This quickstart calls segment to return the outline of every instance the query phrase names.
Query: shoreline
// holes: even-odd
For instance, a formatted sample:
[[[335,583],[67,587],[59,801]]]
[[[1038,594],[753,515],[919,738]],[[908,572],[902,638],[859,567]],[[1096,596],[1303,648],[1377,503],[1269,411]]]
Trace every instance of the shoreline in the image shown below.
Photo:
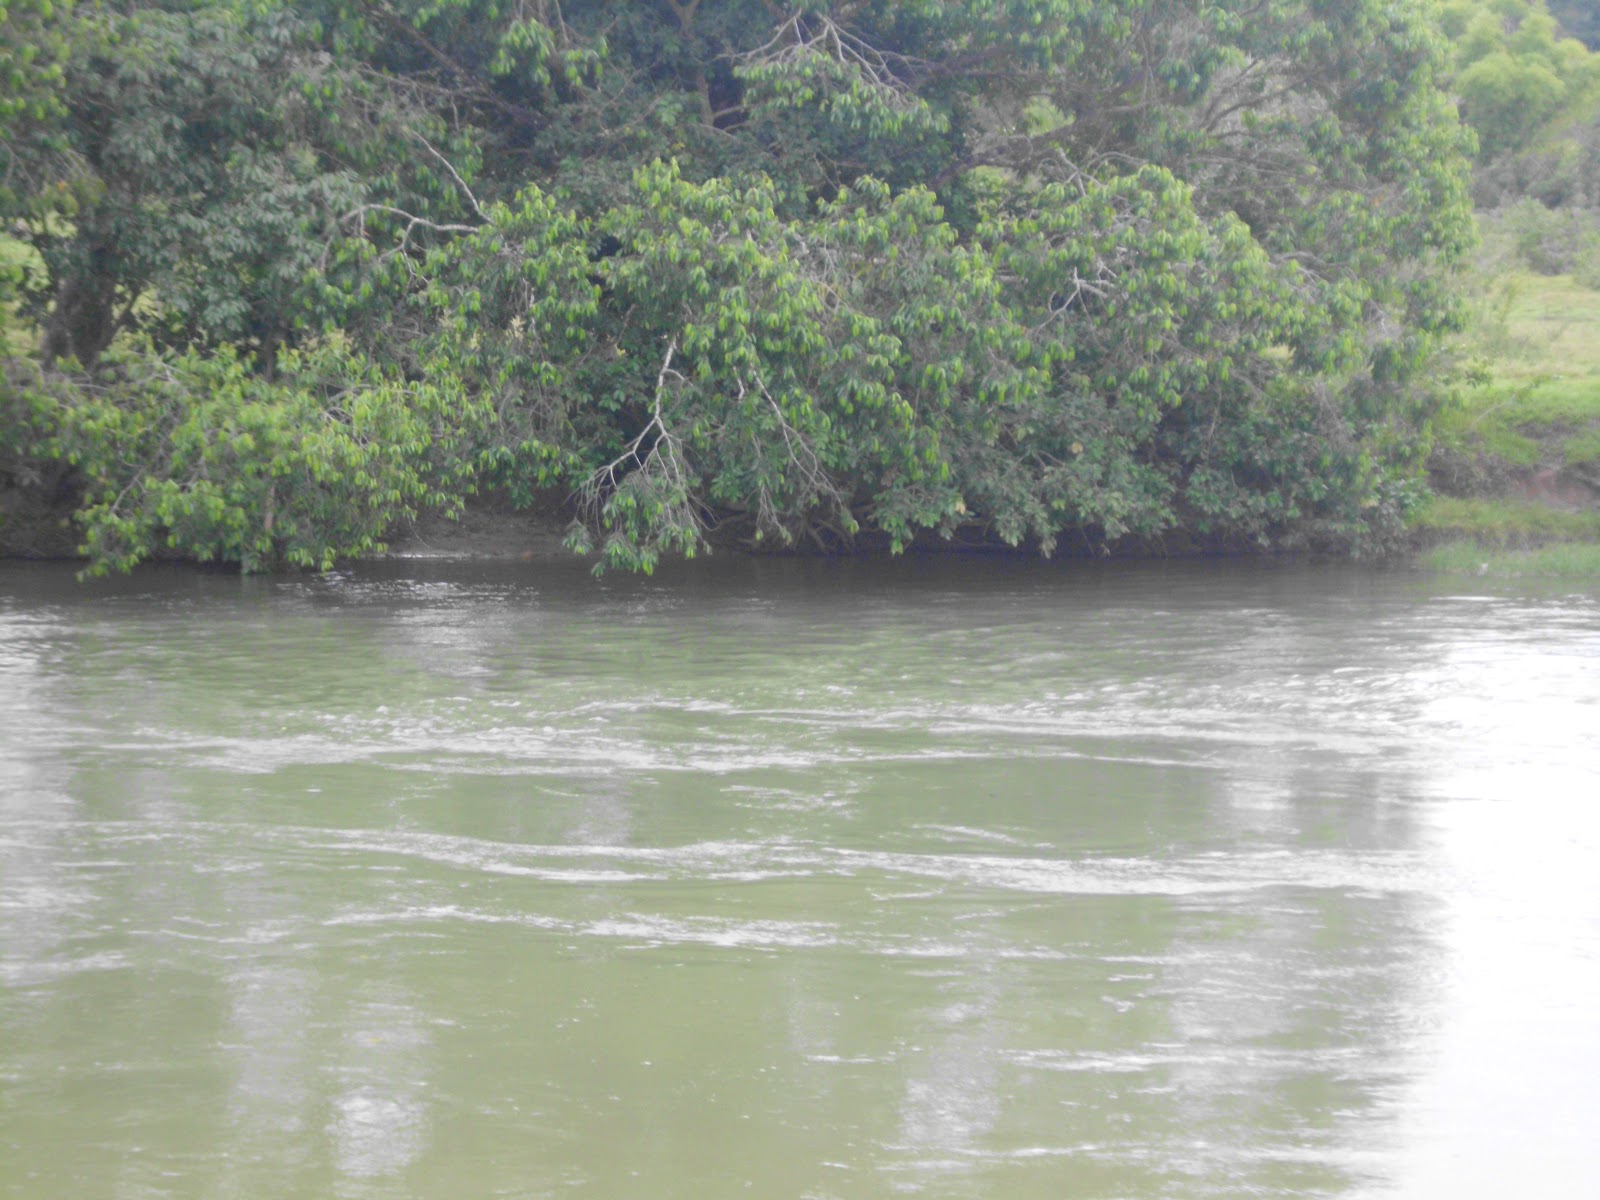
[[[1550,503],[1542,497],[1506,496],[1481,500],[1485,506],[1517,504],[1550,520],[1552,531],[1544,535],[1495,528],[1487,523],[1423,520],[1413,528],[1407,544],[1385,554],[1363,559],[1304,551],[1236,550],[1189,545],[1163,549],[1133,549],[1110,555],[1092,554],[1078,548],[1057,552],[1052,559],[1102,562],[1172,560],[1316,560],[1400,564],[1449,573],[1521,575],[1542,573],[1600,579],[1600,535],[1561,535],[1561,521],[1592,523],[1600,530],[1600,507]],[[596,557],[576,555],[565,545],[567,518],[553,509],[515,511],[499,506],[470,508],[454,519],[432,513],[416,520],[390,540],[383,551],[357,557],[349,562],[594,563]],[[32,529],[0,524],[0,562],[83,562],[68,513],[35,511]],[[908,548],[902,557],[984,556],[1041,559],[1036,550],[993,544],[929,543]],[[716,553],[763,559],[794,558],[872,559],[891,556],[888,550],[872,547],[830,555],[805,548],[765,551],[720,544]],[[1443,517],[1467,501],[1441,495],[1435,499]],[[215,568],[219,566],[164,554],[155,560]]]

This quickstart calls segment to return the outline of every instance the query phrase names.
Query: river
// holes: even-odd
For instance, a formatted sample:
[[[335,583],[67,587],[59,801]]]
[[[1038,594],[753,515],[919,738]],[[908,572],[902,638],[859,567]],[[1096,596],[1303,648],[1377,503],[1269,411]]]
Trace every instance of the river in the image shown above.
[[[580,564],[389,563],[319,577],[249,578],[177,568],[79,585],[68,567],[0,563],[0,1196],[19,1199],[335,1197],[829,1198],[1591,1197],[1600,1185],[1600,593],[1568,585],[1438,578],[1406,569],[1230,563],[1052,564],[1008,559],[812,562],[721,557],[646,579],[589,576]]]

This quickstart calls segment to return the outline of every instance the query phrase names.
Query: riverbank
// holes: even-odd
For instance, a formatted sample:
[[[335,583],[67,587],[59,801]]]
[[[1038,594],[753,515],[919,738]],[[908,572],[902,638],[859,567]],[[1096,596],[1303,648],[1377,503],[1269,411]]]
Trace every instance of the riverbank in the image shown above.
[[[1458,495],[1436,494],[1415,520],[1411,546],[1397,555],[1430,570],[1473,574],[1530,575],[1600,578],[1600,508],[1592,494],[1568,488],[1554,495],[1541,494],[1526,483],[1537,471],[1508,470],[1499,494]],[[428,513],[395,529],[376,558],[405,559],[538,561],[572,556],[564,541],[571,519],[554,505],[527,512],[493,503],[469,507],[457,517]],[[71,497],[51,500],[36,489],[0,488],[0,559],[78,559],[79,535],[73,523]],[[1167,548],[1152,557],[1189,557],[1201,551]],[[1501,466],[1485,455],[1480,461],[1497,471]],[[1072,547],[1064,546],[1058,553],[1070,556]]]
[[[1474,298],[1471,327],[1463,337],[1456,394],[1435,422],[1435,446],[1428,466],[1435,495],[1413,518],[1414,542],[1421,563],[1434,569],[1513,574],[1551,572],[1600,576],[1600,278],[1589,264],[1568,273],[1546,274],[1534,269],[1540,257],[1530,252],[1521,210],[1479,214],[1482,246],[1466,293]]]
[[[1478,214],[1482,244],[1464,290],[1473,299],[1469,325],[1460,342],[1455,393],[1434,424],[1435,446],[1427,467],[1434,494],[1412,518],[1410,544],[1401,554],[1427,570],[1484,575],[1600,578],[1600,277],[1588,262],[1567,273],[1547,274],[1534,269],[1541,256],[1529,252],[1521,209]],[[534,512],[520,512],[495,502],[471,507],[457,520],[431,515],[396,533],[387,552],[391,557],[531,559],[568,553],[563,544],[569,518],[554,501]]]
[[[1412,517],[1410,551],[1419,565],[1434,570],[1483,574],[1551,574],[1600,578],[1600,279],[1585,269],[1565,274],[1540,274],[1518,244],[1515,214],[1480,214],[1483,244],[1466,293],[1475,298],[1470,328],[1461,340],[1453,398],[1436,420],[1429,472],[1435,495]],[[563,556],[570,516],[556,496],[532,510],[515,511],[508,503],[479,499],[456,519],[428,513],[391,531],[381,556],[407,558],[534,560]],[[75,558],[81,538],[72,521],[75,497],[68,481],[16,476],[0,460],[0,558]]]

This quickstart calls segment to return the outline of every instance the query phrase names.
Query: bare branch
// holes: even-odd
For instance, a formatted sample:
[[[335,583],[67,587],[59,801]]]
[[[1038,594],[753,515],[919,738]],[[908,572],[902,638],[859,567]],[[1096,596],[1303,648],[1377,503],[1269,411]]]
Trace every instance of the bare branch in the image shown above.
[[[442,165],[463,192],[477,216],[487,223],[488,219],[474,194],[454,167],[445,156],[430,143],[427,138],[415,130],[406,130]]]
[[[689,470],[681,443],[663,417],[663,401],[670,379],[685,383],[684,376],[671,366],[678,347],[676,338],[668,344],[657,378],[650,421],[615,459],[594,471],[578,489],[582,504],[594,526],[604,525],[609,500],[630,488],[653,494],[662,507],[656,523],[682,531],[690,537],[698,537],[704,526],[690,493]]]
[[[406,222],[398,243],[383,255],[384,258],[401,253],[408,249],[411,235],[419,227],[443,233],[473,233],[479,230],[479,226],[451,223],[440,223],[432,221],[391,205],[367,203],[350,210],[337,219],[335,226],[344,226],[354,222],[358,236],[366,236],[366,216],[370,213],[383,213],[402,219]],[[318,260],[318,270],[325,270],[333,242],[333,233],[329,234]]]
[[[909,57],[875,47],[843,27],[825,13],[804,14],[796,12],[780,25],[768,41],[738,57],[739,65],[750,67],[799,64],[812,57],[821,57],[856,71],[864,83],[883,93],[892,107],[902,112],[913,111],[923,104],[907,82],[909,77],[927,73],[931,65]]]

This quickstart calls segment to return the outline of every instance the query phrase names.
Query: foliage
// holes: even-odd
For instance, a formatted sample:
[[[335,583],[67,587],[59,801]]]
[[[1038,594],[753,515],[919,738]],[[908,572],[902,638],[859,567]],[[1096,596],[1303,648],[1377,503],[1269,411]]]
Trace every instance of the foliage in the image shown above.
[[[306,354],[285,353],[276,379],[269,382],[231,352],[166,354],[133,347],[113,351],[97,376],[14,366],[5,393],[16,408],[3,414],[24,427],[49,428],[43,454],[72,466],[82,482],[84,504],[79,517],[92,570],[124,569],[156,552],[239,562],[246,570],[283,565],[329,568],[338,558],[380,548],[384,530],[424,506],[457,506],[464,472],[452,450],[458,396],[437,387],[407,382],[329,345]]]
[[[1579,41],[1563,37],[1542,0],[1498,0],[1493,5],[1457,0],[1447,9],[1447,26],[1457,31],[1456,47],[1458,70],[1455,85],[1462,98],[1464,114],[1479,135],[1482,157],[1488,161],[1520,146],[1570,98],[1600,82],[1596,60]]]
[[[1475,190],[1479,203],[1497,207],[1521,197],[1535,197],[1547,205],[1600,206],[1600,56],[1557,21],[1544,0],[1448,0],[1443,11],[1444,27],[1453,40],[1455,74],[1452,86],[1460,98],[1463,117],[1479,136],[1480,151]]]
[[[0,0],[0,122],[21,119],[42,120],[60,111],[60,92],[63,80],[62,61],[67,54],[66,31],[70,26],[65,18],[73,0]]]
[[[20,224],[37,255],[20,288],[41,335],[38,362],[13,361],[49,428],[26,435],[79,464],[90,552],[115,565],[162,547],[242,561],[320,563],[373,542],[393,515],[491,484],[525,502],[549,486],[572,490],[576,545],[634,570],[717,541],[833,548],[970,534],[1050,551],[1064,534],[1098,545],[1179,535],[1219,544],[1370,546],[1392,535],[1415,498],[1433,398],[1426,366],[1459,315],[1446,276],[1471,239],[1462,169],[1468,141],[1438,85],[1446,51],[1422,4],[1315,0],[794,0],[562,0],[378,0],[370,4],[149,0],[58,11],[60,86],[0,119],[19,170],[0,214]]]

